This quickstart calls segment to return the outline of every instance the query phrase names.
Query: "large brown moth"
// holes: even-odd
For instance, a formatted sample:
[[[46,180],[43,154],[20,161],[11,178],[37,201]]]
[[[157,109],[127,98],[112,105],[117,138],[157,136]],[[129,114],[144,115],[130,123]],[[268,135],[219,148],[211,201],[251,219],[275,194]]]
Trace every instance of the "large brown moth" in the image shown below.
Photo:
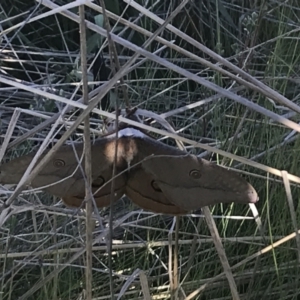
[[[112,200],[117,201],[125,194],[137,205],[144,209],[159,213],[175,215],[181,215],[208,205],[220,203],[254,203],[258,201],[258,197],[254,188],[244,179],[234,172],[219,166],[153,139],[138,130],[130,128],[123,128],[118,135],[118,148],[116,165],[115,188]],[[81,207],[85,194],[83,147],[83,143],[78,143],[74,145],[65,145],[58,150],[49,162],[30,184],[34,188],[41,188],[45,191],[62,198],[66,205],[74,207]],[[105,137],[100,138],[92,144],[92,184],[91,189],[98,207],[104,207],[109,205],[111,198],[111,192],[112,172],[115,155],[115,148],[116,138],[114,133]],[[31,153],[12,160],[0,166],[0,184],[17,184],[26,170],[35,153]]]

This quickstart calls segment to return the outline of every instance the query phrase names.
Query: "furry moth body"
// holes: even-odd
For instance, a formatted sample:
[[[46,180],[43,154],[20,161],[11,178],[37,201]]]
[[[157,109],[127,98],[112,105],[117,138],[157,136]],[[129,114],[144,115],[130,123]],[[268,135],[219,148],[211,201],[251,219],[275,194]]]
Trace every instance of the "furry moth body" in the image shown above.
[[[127,128],[119,131],[117,159],[116,164],[115,189],[113,197],[115,202],[125,194],[137,205],[144,209],[159,213],[175,215],[183,214],[210,204],[235,202],[240,203],[254,203],[258,201],[257,193],[251,185],[237,174],[224,168],[170,146],[166,145],[147,136],[135,129]],[[83,143],[78,143],[73,146],[67,145],[60,148],[45,167],[30,184],[34,188],[40,188],[54,195],[62,198],[66,205],[74,207],[81,207],[85,194],[83,147]],[[111,197],[112,168],[114,163],[116,138],[114,134],[98,139],[92,146],[92,185],[91,189],[98,207],[104,207],[109,205]],[[18,183],[35,154],[32,153],[12,160],[0,166],[0,184],[14,184]]]

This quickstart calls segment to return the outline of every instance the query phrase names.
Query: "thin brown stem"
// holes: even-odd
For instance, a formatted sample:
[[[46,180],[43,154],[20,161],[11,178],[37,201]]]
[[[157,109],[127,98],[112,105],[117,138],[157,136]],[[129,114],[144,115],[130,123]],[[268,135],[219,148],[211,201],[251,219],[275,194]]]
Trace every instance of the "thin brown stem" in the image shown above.
[[[86,216],[86,267],[85,271],[86,275],[86,300],[92,300],[92,284],[93,280],[92,275],[92,242],[93,238],[92,231],[92,218],[91,218],[93,209],[92,202],[91,186],[92,182],[91,157],[90,128],[90,124],[89,115],[87,115],[84,120],[84,149],[85,171],[86,180],[85,183],[85,194]],[[86,56],[87,58],[86,39],[85,10],[84,5],[79,6],[80,26],[80,38],[81,60],[82,79],[82,83],[83,103],[87,105],[88,103],[88,88],[87,67],[87,63]]]

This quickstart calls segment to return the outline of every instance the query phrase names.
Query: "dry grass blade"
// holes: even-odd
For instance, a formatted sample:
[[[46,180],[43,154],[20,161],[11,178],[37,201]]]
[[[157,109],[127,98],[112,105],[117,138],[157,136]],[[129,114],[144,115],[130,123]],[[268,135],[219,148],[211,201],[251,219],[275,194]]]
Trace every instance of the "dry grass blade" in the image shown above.
[[[134,281],[137,276],[139,275],[140,271],[139,269],[138,269],[134,271],[123,286],[122,287],[119,294],[118,295],[117,300],[122,299],[123,296],[124,298],[125,292],[128,288],[129,288],[130,284]]]
[[[114,198],[113,196],[115,192],[115,179],[117,159],[118,148],[119,146],[117,141],[114,148],[114,160],[112,174],[112,178],[110,202],[109,227],[109,232],[107,244],[108,245],[109,263],[109,271],[110,291],[110,295],[111,299],[114,299],[114,284],[112,264],[112,251],[113,229],[113,202]],[[99,1],[103,9],[103,14],[105,27],[106,27],[109,52],[110,60],[112,68],[112,73],[115,74],[117,70],[120,70],[120,66],[118,58],[115,44],[112,42],[110,33],[111,29],[106,13],[105,2],[102,0]],[[128,100],[126,87],[124,85],[124,81],[122,76],[119,81],[122,83],[123,91],[125,95],[125,100],[128,106]],[[117,112],[115,122],[115,128],[119,129],[119,117]],[[120,111],[119,110],[120,105],[118,97],[116,100],[116,111]],[[118,140],[118,130],[116,130],[115,139]]]
[[[84,120],[84,149],[85,171],[86,180],[85,183],[85,197],[86,219],[85,223],[86,227],[86,270],[85,268],[86,276],[86,300],[92,300],[92,286],[93,282],[92,269],[92,252],[93,230],[93,222],[91,217],[93,212],[93,207],[91,187],[92,181],[92,168],[90,133],[90,119],[88,114]],[[88,96],[88,87],[87,83],[88,79],[87,74],[87,59],[86,38],[85,15],[85,10],[84,5],[79,6],[80,28],[81,67],[82,71],[82,81],[83,103],[87,106],[89,101]]]
[[[3,158],[5,153],[14,130],[20,115],[21,111],[20,109],[15,109],[11,119],[3,142],[0,149],[0,162],[1,162]]]
[[[111,40],[111,36],[110,34],[112,30],[107,16],[105,4],[104,0],[100,0],[100,4],[101,4],[105,27],[107,31],[107,37],[109,50],[110,60],[112,68],[112,73],[115,74],[115,72],[121,69],[121,66],[119,61],[118,54],[115,43]],[[126,107],[130,108],[130,102],[129,104],[127,89],[125,85],[124,80],[123,78],[120,78],[121,87],[124,95],[124,100],[126,104]],[[116,108],[118,111],[119,107],[118,98],[117,99]]]
[[[292,223],[295,231],[296,237],[296,242],[298,250],[298,259],[300,263],[300,242],[299,227],[297,223],[297,221],[295,209],[294,205],[291,191],[291,187],[289,181],[287,177],[287,173],[286,171],[282,171],[282,176],[285,189],[287,198],[288,206],[289,206]]]
[[[143,292],[144,300],[151,300],[151,298],[148,282],[147,278],[144,271],[140,270],[139,274],[140,278],[141,287]]]
[[[173,290],[172,295],[175,300],[178,299],[179,290],[180,270],[178,261],[179,255],[179,243],[178,245],[179,239],[179,227],[180,217],[177,216],[176,219],[175,230],[175,243],[174,250],[173,269]]]
[[[174,272],[176,272],[173,267],[173,236],[174,228],[176,228],[176,217],[174,217],[173,220],[171,227],[168,234],[168,273],[170,285],[171,295],[173,295],[175,291],[174,276]]]
[[[124,245],[120,240],[119,243],[115,240],[116,244],[113,244],[113,250],[139,249],[144,248],[157,248],[170,246],[168,241],[157,242],[143,243],[145,242],[136,243],[133,245],[129,243]],[[250,237],[234,238],[224,238],[220,240],[223,242],[237,242],[243,244],[247,244],[256,243],[260,245],[264,244],[263,237],[254,237]],[[47,254],[48,255],[64,254],[69,253],[74,253],[79,251],[83,248],[70,248],[66,249],[48,249],[36,252],[35,255],[39,256]],[[179,240],[178,243],[180,245],[208,244],[212,244],[214,242],[212,238],[201,239],[197,239],[197,237],[193,238],[195,239],[189,240],[185,240],[183,241]],[[29,252],[19,252],[15,253],[0,254],[0,258],[3,259],[4,257],[11,258],[20,258],[28,256],[32,253]],[[100,251],[106,252],[108,247],[104,246],[93,246],[93,252]],[[191,256],[191,261],[195,257],[196,253],[192,251]],[[281,239],[281,237],[274,236],[274,239]],[[174,247],[175,241],[170,242]],[[192,250],[193,248],[197,246],[193,246]]]
[[[212,217],[208,207],[204,207],[203,210],[207,224],[209,228],[212,237],[222,265],[224,269],[224,272],[229,284],[231,290],[232,298],[235,300],[239,300],[240,298],[235,281],[233,277],[232,271],[229,264],[224,248],[221,242],[219,234],[214,221]]]

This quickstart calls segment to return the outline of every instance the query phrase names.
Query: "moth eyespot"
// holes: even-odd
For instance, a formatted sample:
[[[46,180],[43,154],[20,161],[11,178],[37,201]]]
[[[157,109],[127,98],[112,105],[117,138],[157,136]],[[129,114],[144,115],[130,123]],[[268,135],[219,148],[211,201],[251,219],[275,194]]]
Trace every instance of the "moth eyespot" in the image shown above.
[[[100,176],[92,182],[92,188],[99,188],[105,183],[105,179],[101,176]]]
[[[158,192],[162,192],[162,191],[159,187],[156,181],[153,180],[151,183],[151,187],[156,191]]]
[[[201,177],[201,172],[199,170],[193,169],[195,170],[190,171],[189,175],[193,178],[196,179],[202,178]]]
[[[54,164],[55,167],[59,168],[65,166],[65,161],[60,159],[56,159],[53,164]]]

